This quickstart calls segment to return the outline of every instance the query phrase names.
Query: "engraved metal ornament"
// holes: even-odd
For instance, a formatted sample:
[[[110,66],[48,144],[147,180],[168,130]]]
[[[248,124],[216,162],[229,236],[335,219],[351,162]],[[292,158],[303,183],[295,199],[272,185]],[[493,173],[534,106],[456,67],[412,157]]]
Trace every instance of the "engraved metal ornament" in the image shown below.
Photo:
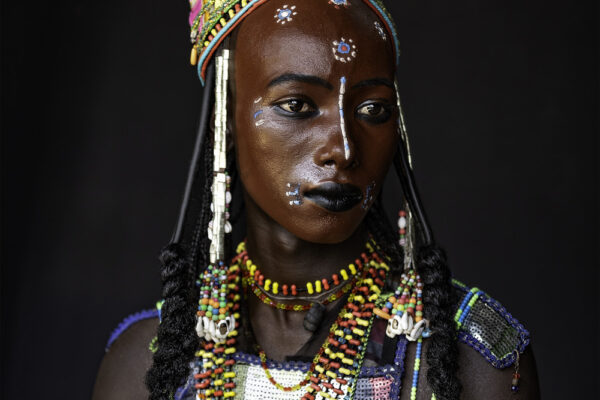
[[[210,262],[214,263],[225,258],[224,236],[227,231],[231,231],[231,227],[227,226],[226,215],[227,196],[226,153],[227,98],[227,89],[229,58],[229,50],[223,49],[216,58],[215,113],[214,146],[213,152],[214,158],[213,165],[212,204],[213,218],[210,225],[209,237],[211,241],[210,250]]]

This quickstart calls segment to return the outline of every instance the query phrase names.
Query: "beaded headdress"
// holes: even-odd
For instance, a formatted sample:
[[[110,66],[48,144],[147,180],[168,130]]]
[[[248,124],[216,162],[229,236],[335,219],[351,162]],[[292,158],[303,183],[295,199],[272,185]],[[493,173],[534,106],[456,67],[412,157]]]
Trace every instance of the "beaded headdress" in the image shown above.
[[[190,37],[192,45],[190,60],[192,65],[197,65],[200,80],[204,84],[208,65],[219,45],[237,25],[254,10],[269,0],[190,0],[191,11],[189,17],[189,22],[191,29]],[[362,0],[378,15],[379,19],[383,22],[388,33],[392,38],[397,61],[399,54],[399,45],[396,30],[391,16],[381,0]]]

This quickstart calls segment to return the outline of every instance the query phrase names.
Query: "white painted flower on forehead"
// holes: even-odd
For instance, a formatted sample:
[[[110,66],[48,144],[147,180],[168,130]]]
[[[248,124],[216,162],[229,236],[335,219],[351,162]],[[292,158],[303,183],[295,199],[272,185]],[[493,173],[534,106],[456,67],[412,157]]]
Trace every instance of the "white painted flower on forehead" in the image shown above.
[[[376,30],[384,41],[388,40],[387,39],[387,36],[383,28],[379,22],[375,20],[374,25],[374,26]]]
[[[346,7],[350,4],[348,0],[329,0],[329,4],[331,4],[335,6],[336,8],[340,8],[341,6]]]
[[[352,39],[347,40],[342,37],[340,41],[334,40],[332,50],[336,60],[344,62],[348,62],[352,60],[352,59],[356,57],[357,53],[356,45],[354,44]]]
[[[295,5],[291,6],[285,5],[281,8],[278,8],[274,17],[277,23],[284,24],[288,22],[292,21],[292,16],[296,15],[298,13],[295,11],[296,7]]]

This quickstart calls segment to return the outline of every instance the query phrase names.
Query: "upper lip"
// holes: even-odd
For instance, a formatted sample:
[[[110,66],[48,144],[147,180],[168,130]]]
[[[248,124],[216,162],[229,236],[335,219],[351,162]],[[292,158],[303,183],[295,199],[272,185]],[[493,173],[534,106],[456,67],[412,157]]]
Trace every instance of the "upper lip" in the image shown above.
[[[304,192],[303,196],[318,205],[330,211],[337,212],[347,211],[352,208],[362,200],[363,196],[362,192],[357,186],[350,184],[345,184],[333,182],[325,182]]]

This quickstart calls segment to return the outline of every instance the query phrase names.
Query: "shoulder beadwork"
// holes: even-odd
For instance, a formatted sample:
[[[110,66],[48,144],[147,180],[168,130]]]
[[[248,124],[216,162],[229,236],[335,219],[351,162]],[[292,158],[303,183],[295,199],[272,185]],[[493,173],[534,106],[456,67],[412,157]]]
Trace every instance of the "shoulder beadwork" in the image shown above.
[[[156,308],[145,310],[140,311],[136,313],[132,314],[127,317],[112,331],[105,347],[105,351],[108,351],[113,343],[117,340],[120,335],[124,332],[131,326],[137,322],[147,319],[154,318],[158,317],[160,320],[160,310],[163,302],[157,302]]]
[[[530,339],[529,333],[520,322],[516,319],[497,301],[476,287],[470,288],[457,280],[453,280],[453,284],[460,293],[461,298],[458,309],[455,315],[455,321],[457,325],[459,341],[469,345],[480,353],[496,368],[506,368],[514,363],[516,356],[515,351],[522,353],[529,343]]]

